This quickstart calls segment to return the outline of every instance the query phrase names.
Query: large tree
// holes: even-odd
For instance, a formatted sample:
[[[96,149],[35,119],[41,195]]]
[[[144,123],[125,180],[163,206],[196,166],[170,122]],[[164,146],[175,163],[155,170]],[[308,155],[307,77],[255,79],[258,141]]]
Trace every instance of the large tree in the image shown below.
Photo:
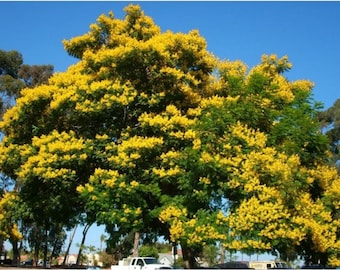
[[[55,74],[46,85],[24,90],[15,107],[7,112],[0,126],[5,135],[0,149],[3,159],[0,164],[2,172],[21,181],[21,198],[30,206],[34,217],[47,227],[50,223],[70,220],[86,212],[89,220],[107,225],[113,235],[123,236],[135,231],[142,235],[158,235],[182,245],[184,259],[188,267],[194,267],[194,258],[204,245],[219,241],[228,249],[252,251],[274,251],[288,258],[287,247],[306,257],[310,255],[313,261],[324,258],[336,266],[339,250],[337,209],[339,205],[338,175],[335,170],[325,165],[327,158],[327,140],[319,131],[315,116],[319,107],[311,98],[312,83],[308,81],[289,81],[282,75],[292,67],[287,57],[263,56],[261,63],[249,70],[242,62],[221,61],[207,51],[205,39],[195,30],[186,34],[161,31],[139,6],[128,5],[124,20],[116,19],[112,13],[100,16],[88,33],[65,42],[65,49],[80,60],[63,73]]]

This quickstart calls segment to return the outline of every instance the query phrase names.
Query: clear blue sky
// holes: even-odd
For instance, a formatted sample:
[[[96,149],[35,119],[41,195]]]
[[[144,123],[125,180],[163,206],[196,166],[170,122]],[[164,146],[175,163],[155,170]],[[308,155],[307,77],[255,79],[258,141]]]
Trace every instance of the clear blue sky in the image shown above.
[[[286,76],[292,80],[301,79],[308,79],[316,83],[313,93],[316,100],[323,102],[326,108],[332,105],[340,96],[340,45],[340,2],[284,2],[258,2],[252,1],[244,2],[204,1],[172,2],[152,1],[148,2],[108,1],[84,2],[13,2],[0,2],[0,50],[19,50],[23,55],[26,64],[53,64],[56,71],[64,71],[71,64],[76,61],[63,50],[62,40],[86,33],[89,29],[89,25],[95,22],[99,15],[113,11],[117,18],[124,18],[123,8],[130,3],[136,3],[140,4],[145,13],[153,18],[163,31],[168,30],[186,32],[193,29],[198,29],[203,37],[207,40],[209,50],[222,59],[241,60],[251,67],[258,63],[262,54],[269,54],[273,53],[279,56],[287,55],[293,64],[293,68]]]
[[[293,64],[292,70],[286,74],[290,80],[309,79],[316,84],[313,92],[315,100],[323,102],[327,109],[340,97],[340,2],[290,2],[255,2],[193,1],[183,2],[179,1],[169,2],[156,1],[144,2],[113,1],[79,2],[0,2],[0,50],[17,50],[23,54],[25,64],[53,64],[56,71],[65,71],[70,64],[74,63],[75,59],[67,55],[63,48],[62,40],[81,35],[88,32],[90,24],[95,22],[99,15],[113,11],[117,18],[124,18],[123,8],[131,3],[138,3],[147,15],[151,16],[160,27],[162,31],[171,30],[175,32],[187,32],[193,29],[198,29],[207,42],[209,50],[221,59],[241,60],[251,67],[259,63],[262,54],[276,54],[280,56],[287,55]],[[99,237],[94,230],[90,230],[88,244],[99,246]]]

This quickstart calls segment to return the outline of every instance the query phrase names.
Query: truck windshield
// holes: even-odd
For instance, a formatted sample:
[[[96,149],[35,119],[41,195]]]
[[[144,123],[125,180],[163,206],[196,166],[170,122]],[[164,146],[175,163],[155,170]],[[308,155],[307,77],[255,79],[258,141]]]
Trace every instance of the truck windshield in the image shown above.
[[[148,264],[157,264],[158,262],[156,258],[145,258],[145,263]]]
[[[288,265],[286,263],[282,262],[276,262],[276,268],[282,268],[287,269],[288,267]]]

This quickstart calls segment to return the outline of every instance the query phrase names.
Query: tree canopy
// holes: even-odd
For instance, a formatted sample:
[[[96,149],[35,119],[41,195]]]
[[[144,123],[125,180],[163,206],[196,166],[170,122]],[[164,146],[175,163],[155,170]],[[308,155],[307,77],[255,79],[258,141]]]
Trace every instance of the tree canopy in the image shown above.
[[[20,182],[20,198],[27,202],[34,218],[47,226],[55,221],[69,223],[75,217],[85,214],[91,220],[116,230],[108,233],[124,235],[132,231],[147,234],[156,234],[181,245],[187,266],[193,266],[195,252],[207,244],[219,242],[228,249],[257,252],[272,251],[287,259],[292,251],[310,262],[321,260],[323,264],[340,265],[339,258],[339,178],[336,170],[326,164],[329,158],[327,138],[320,132],[316,115],[321,106],[312,99],[313,82],[302,80],[290,82],[283,74],[292,67],[286,56],[263,55],[259,64],[250,69],[240,61],[221,60],[208,51],[205,40],[196,29],[188,33],[163,32],[137,5],[130,5],[125,8],[125,19],[116,19],[113,13],[102,15],[91,25],[88,33],[64,42],[66,51],[80,60],[65,72],[54,74],[46,85],[23,89],[14,107],[6,112],[0,126],[4,136],[0,149],[3,158],[0,162],[1,171]]]

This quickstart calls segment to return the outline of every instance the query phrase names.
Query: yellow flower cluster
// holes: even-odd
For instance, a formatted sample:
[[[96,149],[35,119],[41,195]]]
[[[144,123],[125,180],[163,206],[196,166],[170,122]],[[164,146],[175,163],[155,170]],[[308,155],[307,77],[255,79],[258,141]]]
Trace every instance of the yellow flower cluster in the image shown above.
[[[58,91],[58,88],[53,86],[47,85],[40,85],[42,86],[35,87],[33,91],[31,88],[26,88],[20,91],[21,96],[16,99],[16,106],[13,107],[6,111],[6,113],[3,118],[3,120],[0,124],[0,128],[5,128],[13,121],[17,121],[20,115],[20,111],[24,108],[31,107],[40,102],[43,101],[49,102],[54,92]]]
[[[56,131],[54,131],[48,135],[43,135],[40,137],[34,137],[32,141],[33,146],[41,149],[41,151],[47,151],[50,153],[70,153],[82,151],[85,147],[85,141],[81,138],[76,138],[74,132],[70,131],[69,133],[65,132],[60,133]]]
[[[75,134],[73,131],[60,133],[56,131],[54,131],[49,134],[38,137],[33,137],[31,146],[22,147],[21,155],[27,159],[25,163],[23,163],[17,173],[17,175],[20,179],[24,179],[32,174],[46,179],[65,178],[76,176],[76,172],[66,166],[64,168],[59,165],[64,161],[73,162],[85,161],[87,159],[87,155],[84,151],[86,147],[86,142],[82,139],[75,138]]]
[[[159,216],[158,217],[161,222],[164,223],[171,221],[171,219],[176,218],[185,217],[187,214],[187,210],[184,208],[181,209],[173,205],[170,205],[160,212]]]
[[[296,80],[298,81],[291,82],[291,86],[294,91],[297,90],[299,90],[305,92],[311,92],[312,88],[314,87],[314,83],[310,81],[306,80]]]
[[[230,129],[231,129],[231,135],[238,138],[245,140],[249,147],[257,147],[261,148],[265,146],[267,141],[267,137],[264,133],[249,128],[245,125],[240,122],[237,122],[235,126],[234,124]]]
[[[217,96],[214,96],[202,99],[200,103],[200,108],[203,109],[211,107],[221,107],[226,103],[235,103],[239,100],[240,96],[236,96],[234,97],[230,96],[226,97],[222,97],[215,95]]]
[[[171,242],[178,242],[182,237],[186,235],[185,228],[184,230],[183,222],[179,219],[175,219],[172,223],[169,229],[170,236]]]
[[[261,64],[258,65],[251,69],[249,73],[246,77],[245,83],[247,86],[255,74],[260,74],[268,80],[269,84],[264,85],[264,90],[266,91],[266,95],[262,97],[261,106],[267,108],[271,107],[273,103],[289,103],[293,101],[295,97],[295,93],[297,90],[302,91],[306,91],[310,88],[312,84],[307,81],[303,81],[294,83],[288,81],[282,74],[285,71],[291,68],[292,64],[288,62],[288,58],[289,57],[285,56],[279,59],[276,55],[263,55]]]
[[[305,236],[305,232],[298,226],[299,227],[294,227],[286,223],[280,222],[276,222],[278,223],[273,223],[266,225],[264,229],[263,228],[259,234],[259,236],[263,236],[272,241],[272,240],[277,239],[289,239],[293,242],[297,244],[298,244],[303,240]]]
[[[179,127],[184,130],[193,125],[195,121],[194,119],[190,119],[186,116],[181,114],[179,110],[175,106],[171,105],[166,108],[166,112],[161,115],[156,115],[147,113],[143,113],[139,118],[139,120],[142,126],[146,126],[155,127],[159,128],[161,131],[165,132],[173,130],[175,127]],[[187,136],[194,137],[188,134],[193,134],[192,130],[188,131],[186,136],[185,131],[179,132],[181,138]],[[173,135],[178,136],[174,132]]]
[[[115,185],[120,175],[118,171],[116,170],[107,170],[99,168],[97,168],[94,173],[90,178],[90,183],[95,183],[99,182],[99,178],[101,184],[109,188],[113,188]]]
[[[153,20],[149,17],[144,15],[144,13],[138,5],[132,5],[132,4],[127,6],[124,10],[127,13],[126,18],[126,23],[130,23],[136,19],[138,19],[137,20],[136,24],[139,25],[138,29],[143,29],[142,33],[149,35],[155,35],[160,33],[160,30],[158,26],[154,25]]]
[[[330,200],[336,209],[340,209],[340,177],[339,177],[333,181],[332,180],[332,184],[329,187],[325,192],[325,196],[330,199]]]
[[[143,214],[142,208],[138,207],[133,207],[123,203],[120,207],[110,209],[107,213],[103,213],[101,214],[108,215],[110,219],[114,219],[118,224],[125,226],[124,223],[128,223],[134,227],[138,227],[142,222],[142,212]]]
[[[218,64],[218,68],[221,75],[227,76],[244,78],[246,74],[247,70],[248,67],[241,61],[237,60],[235,61],[223,61]]]
[[[211,183],[211,179],[210,179],[207,177],[200,177],[199,180],[199,182],[205,184],[206,185],[210,185]]]
[[[228,220],[231,228],[237,229],[235,231],[243,231],[252,230],[258,224],[263,224],[272,222],[276,222],[281,219],[289,218],[289,213],[286,211],[282,202],[277,201],[274,203],[269,201],[261,202],[257,197],[252,197],[248,200],[243,201],[235,212],[229,216]]]
[[[181,169],[177,166],[175,166],[175,167],[167,169],[163,168],[158,169],[156,168],[152,168],[152,171],[153,173],[161,178],[168,177],[170,177],[178,175],[181,171]]]
[[[222,222],[226,222],[226,219],[222,213],[217,213],[215,219],[212,219],[216,221],[211,223],[204,220],[200,220],[196,215],[190,218],[187,217],[187,213],[186,209],[180,209],[175,206],[169,206],[159,213],[159,218],[161,222],[166,223],[170,225],[169,229],[171,241],[175,242],[180,241],[184,241],[190,245],[202,244],[206,241],[212,241],[210,240],[220,241],[226,239],[225,231],[219,231],[220,226],[218,224],[222,225]],[[204,219],[210,220],[208,216],[204,215]]]
[[[277,86],[277,90],[273,92],[275,93],[275,97],[286,102],[287,103],[289,103],[293,101],[295,97],[292,90],[291,85],[287,80],[286,78],[285,78],[281,75],[276,75],[273,79],[272,83]]]
[[[313,201],[309,193],[301,194],[301,198],[298,204],[296,204],[296,209],[299,213],[293,218],[293,222],[300,226],[304,232],[308,232],[312,235],[313,244],[315,249],[321,252],[325,252],[326,250],[334,248],[336,246],[337,238],[337,233],[340,225],[338,221],[332,219],[332,213],[325,206],[321,200]]]
[[[230,248],[239,248],[243,245],[243,247],[250,246],[254,248],[265,249],[270,247],[270,243],[275,239],[289,239],[297,244],[305,238],[306,231],[303,227],[303,218],[299,224],[294,217],[290,215],[283,202],[279,199],[274,199],[277,194],[273,197],[267,196],[263,201],[252,197],[248,200],[241,203],[240,207],[236,211],[227,217],[230,227],[230,236],[234,238],[238,236],[242,236],[243,232],[252,231],[257,232],[257,237],[264,237],[269,240],[265,245],[265,247],[261,244],[263,240],[252,242],[232,242]],[[293,223],[287,221],[291,219]],[[269,191],[267,192],[270,196]]]
[[[260,240],[256,240],[250,239],[246,241],[247,247],[249,247],[259,250],[270,250],[271,248],[271,244],[269,243],[264,243],[264,242]]]
[[[266,147],[259,151],[253,151],[248,154],[244,157],[245,161],[243,162],[239,172],[242,179],[248,179],[265,174],[269,175],[272,177],[276,177],[278,183],[289,182],[300,165],[300,161],[298,156],[294,155],[289,157],[282,153],[277,152],[274,148]]]
[[[167,169],[163,168],[157,169],[159,168],[153,168],[152,171],[153,173],[161,178],[168,177],[170,177],[178,175],[182,170],[177,166],[175,166],[175,167]]]
[[[135,167],[135,161],[143,156],[138,152],[147,149],[152,149],[161,146],[163,143],[163,139],[155,137],[141,137],[135,136],[123,141],[122,143],[117,146],[117,155],[114,155],[108,158],[108,161],[112,162],[116,164],[120,164],[122,166]]]
[[[328,261],[328,265],[335,267],[336,267],[340,265],[340,259],[338,254],[331,254],[329,257]]]
[[[216,241],[220,241],[226,239],[226,237],[225,233],[221,233],[217,231],[217,229],[213,226],[209,224],[201,224],[198,226],[193,227],[193,231],[190,225],[190,221],[185,224],[185,228],[186,232],[188,229],[189,233],[186,233],[187,241],[188,245],[198,245],[203,243],[207,241],[207,240],[212,241],[210,240]]]
[[[63,168],[59,169],[51,168],[33,168],[33,172],[34,174],[39,176],[44,179],[57,179],[55,178],[67,179],[71,178],[76,175],[76,171],[69,169]]]
[[[9,239],[18,240],[18,241],[22,239],[22,235],[20,232],[17,224],[13,222],[13,217],[12,219],[11,214],[13,214],[13,212],[11,208],[15,203],[18,199],[18,195],[16,193],[12,192],[5,192],[0,199],[0,237],[4,239]]]
[[[332,167],[324,165],[317,165],[315,169],[311,169],[308,171],[309,173],[310,178],[318,181],[318,183],[321,187],[322,188],[326,190],[330,190],[329,189],[335,179],[338,179],[338,173],[335,167]]]
[[[209,153],[205,151],[204,151],[201,153],[200,162],[205,163],[209,163],[214,161],[215,159],[215,157]]]
[[[216,217],[216,224],[219,225],[226,224],[228,222],[228,218],[227,217],[222,211],[218,211]]]
[[[175,151],[171,150],[165,153],[162,153],[161,156],[160,156],[163,162],[163,163],[167,163],[171,165],[173,165],[173,160],[174,160],[180,157],[181,156],[181,152],[179,151]]]
[[[238,251],[244,249],[249,249],[249,248],[262,251],[265,250],[269,250],[272,248],[271,247],[270,243],[266,243],[260,240],[248,239],[250,240],[244,241],[235,239],[231,241],[223,243],[223,246],[228,249],[232,250],[236,250]]]
[[[19,118],[19,114],[20,110],[18,106],[14,106],[14,107],[8,109],[4,115],[2,121],[0,121],[0,129],[2,130],[6,130],[8,134],[13,134],[13,128],[10,128],[10,123],[13,121],[17,121]]]

